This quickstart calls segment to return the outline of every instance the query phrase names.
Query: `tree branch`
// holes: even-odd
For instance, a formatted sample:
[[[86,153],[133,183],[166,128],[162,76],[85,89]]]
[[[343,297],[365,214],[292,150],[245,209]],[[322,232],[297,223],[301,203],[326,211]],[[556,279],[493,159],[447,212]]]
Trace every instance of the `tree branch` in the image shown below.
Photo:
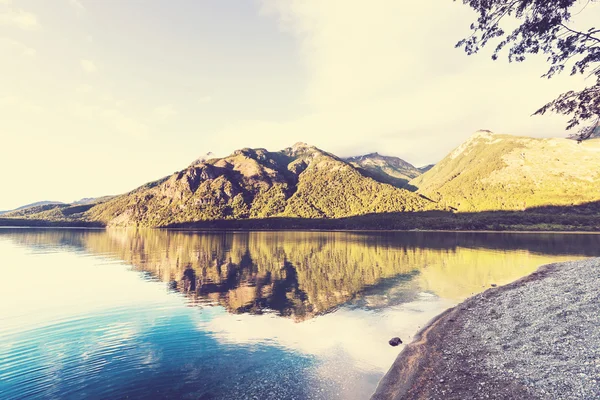
[[[583,36],[589,39],[597,42],[600,43],[600,38],[597,38],[588,34],[578,31],[572,29],[568,27],[562,23],[559,24],[565,29],[579,36]]]

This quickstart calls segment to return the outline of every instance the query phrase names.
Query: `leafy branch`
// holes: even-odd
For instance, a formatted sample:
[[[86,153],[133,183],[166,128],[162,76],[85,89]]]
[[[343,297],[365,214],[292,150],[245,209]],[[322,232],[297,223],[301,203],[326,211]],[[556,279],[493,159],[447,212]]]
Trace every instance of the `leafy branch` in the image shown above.
[[[497,60],[501,52],[507,48],[509,62],[524,62],[530,54],[546,54],[550,69],[542,77],[550,78],[570,67],[570,75],[589,73],[586,78],[596,81],[582,90],[564,93],[537,110],[533,115],[542,115],[549,111],[570,116],[566,129],[570,129],[584,122],[593,122],[571,137],[581,140],[589,138],[597,129],[600,118],[600,29],[592,27],[585,31],[575,29],[571,23],[573,9],[580,2],[572,0],[461,0],[464,4],[468,5],[478,13],[478,19],[471,25],[472,35],[457,42],[456,47],[463,48],[468,55],[477,53],[493,39],[500,39],[491,58]],[[505,32],[501,25],[507,16],[521,23],[509,33]],[[589,4],[600,0],[588,0],[581,10],[574,15],[580,14],[586,10]]]

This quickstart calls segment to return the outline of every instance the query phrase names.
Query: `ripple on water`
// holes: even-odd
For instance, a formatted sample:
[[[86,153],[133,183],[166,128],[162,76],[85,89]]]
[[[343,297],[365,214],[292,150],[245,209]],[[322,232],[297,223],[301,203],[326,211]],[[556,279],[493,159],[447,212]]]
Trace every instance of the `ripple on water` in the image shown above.
[[[3,278],[0,294],[0,399],[160,399],[165,398],[247,399],[355,399],[368,397],[397,354],[387,343],[390,337],[410,338],[429,318],[491,283],[500,284],[514,280],[547,262],[584,255],[600,255],[600,236],[542,236],[436,233],[369,234],[331,233],[223,233],[197,234],[157,231],[0,230],[0,273]]]

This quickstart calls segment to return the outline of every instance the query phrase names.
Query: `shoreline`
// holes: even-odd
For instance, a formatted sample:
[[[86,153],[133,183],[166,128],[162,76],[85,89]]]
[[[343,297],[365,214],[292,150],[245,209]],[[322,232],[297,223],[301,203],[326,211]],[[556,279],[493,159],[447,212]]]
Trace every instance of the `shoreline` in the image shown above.
[[[562,394],[538,388],[537,384],[548,378],[527,380],[520,379],[520,375],[512,376],[512,368],[508,374],[502,368],[490,368],[488,357],[502,359],[509,346],[508,341],[500,340],[500,348],[488,345],[493,339],[494,333],[515,339],[524,349],[529,349],[532,357],[538,356],[542,359],[552,353],[547,342],[527,347],[526,339],[536,343],[538,339],[526,331],[515,333],[514,326],[503,332],[496,332],[492,322],[498,319],[500,304],[509,300],[510,307],[504,310],[510,321],[518,321],[526,328],[536,323],[536,313],[531,311],[532,304],[522,300],[524,292],[533,292],[534,296],[540,296],[540,290],[548,292],[554,300],[563,293],[554,291],[546,283],[552,278],[562,279],[572,271],[580,267],[591,270],[596,279],[600,281],[600,258],[590,258],[585,260],[544,265],[531,274],[503,286],[490,288],[447,310],[433,319],[416,334],[412,342],[403,349],[377,387],[371,400],[490,398],[506,399],[519,398],[539,398],[550,395],[556,398]],[[556,338],[569,342],[577,336],[569,337],[569,329],[591,329],[593,334],[600,336],[600,328],[581,320],[566,330],[557,331]],[[596,364],[596,380],[592,379],[592,391],[600,388],[600,369],[600,364]],[[561,300],[551,308],[561,314]],[[504,365],[515,367],[518,363],[509,359]],[[596,350],[600,353],[600,343],[596,343]],[[565,354],[558,354],[559,358],[570,357]],[[566,286],[576,286],[575,280]],[[591,293],[580,293],[584,298]],[[562,325],[556,320],[555,328]],[[526,318],[520,316],[529,313]]]
[[[542,232],[600,232],[600,213],[583,212],[579,213],[567,210],[557,210],[558,214],[545,210],[530,211],[490,211],[455,213],[437,211],[380,213],[331,218],[272,217],[236,219],[227,219],[180,222],[174,222],[167,219],[159,219],[151,223],[144,219],[131,219],[124,222],[124,227],[140,227],[156,229],[191,231],[212,231],[216,230],[239,231],[277,231],[281,230],[328,231],[350,231],[383,232],[387,231],[410,232],[414,231],[425,232]],[[107,221],[88,220],[86,216],[49,219],[32,215],[28,217],[13,218],[0,216],[0,225],[12,226],[101,227],[113,226]]]
[[[291,227],[275,228],[253,227],[229,228],[225,227],[219,228],[203,227],[148,227],[126,226],[103,226],[93,223],[85,223],[63,224],[56,222],[44,221],[40,225],[35,224],[41,220],[32,220],[32,224],[24,221],[17,221],[24,223],[4,224],[5,220],[0,219],[0,229],[34,228],[37,229],[84,229],[97,230],[120,229],[151,230],[158,230],[178,232],[293,232],[361,232],[376,233],[380,232],[433,233],[507,233],[534,234],[561,234],[584,235],[600,235],[600,230],[519,230],[459,229],[454,230],[450,229],[402,229],[384,228],[380,229],[358,228],[299,228]]]
[[[550,234],[554,233],[565,234],[569,234],[600,235],[600,231],[580,231],[558,230],[542,230],[538,231],[534,230],[451,230],[445,229],[441,230],[429,229],[364,229],[360,228],[352,229],[322,229],[316,228],[312,229],[276,228],[271,229],[263,228],[255,228],[257,229],[247,228],[232,229],[224,228],[136,228],[139,229],[155,229],[168,231],[185,232],[251,232],[255,231],[274,232],[365,232],[373,233],[382,232],[398,232],[417,233],[421,232],[428,233],[512,233],[535,234]],[[115,227],[118,229],[130,229],[125,227]]]
[[[322,232],[345,233],[359,232],[370,233],[466,233],[511,234],[558,234],[581,235],[600,235],[600,231],[580,231],[558,230],[500,230],[496,231],[492,230],[461,230],[407,229],[363,229],[359,228],[355,229],[311,229],[305,228],[299,229],[291,228],[275,228],[271,229],[263,228],[187,228],[140,227],[111,226],[59,225],[4,225],[0,224],[0,229],[71,229],[94,230],[126,230],[130,229],[139,230],[160,230],[170,232],[209,233],[233,233],[256,232]]]

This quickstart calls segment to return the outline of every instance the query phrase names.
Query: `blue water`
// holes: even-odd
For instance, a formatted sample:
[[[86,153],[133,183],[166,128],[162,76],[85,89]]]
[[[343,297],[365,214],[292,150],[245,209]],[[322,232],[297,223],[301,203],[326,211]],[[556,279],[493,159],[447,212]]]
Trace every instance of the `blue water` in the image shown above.
[[[290,398],[303,396],[297,384],[316,385],[305,372],[309,370],[314,360],[309,357],[272,346],[222,346],[212,336],[198,329],[202,319],[211,317],[199,314],[192,309],[149,309],[124,308],[58,323],[2,339],[12,343],[8,357],[4,358],[0,372],[3,379],[3,396],[26,399],[33,398],[202,398]]]
[[[368,398],[401,349],[387,346],[388,338],[399,335],[406,341],[431,318],[475,292],[519,278],[543,263],[600,254],[599,235],[518,235],[474,236],[470,234],[231,233],[200,233],[0,229],[0,399],[351,399]]]

